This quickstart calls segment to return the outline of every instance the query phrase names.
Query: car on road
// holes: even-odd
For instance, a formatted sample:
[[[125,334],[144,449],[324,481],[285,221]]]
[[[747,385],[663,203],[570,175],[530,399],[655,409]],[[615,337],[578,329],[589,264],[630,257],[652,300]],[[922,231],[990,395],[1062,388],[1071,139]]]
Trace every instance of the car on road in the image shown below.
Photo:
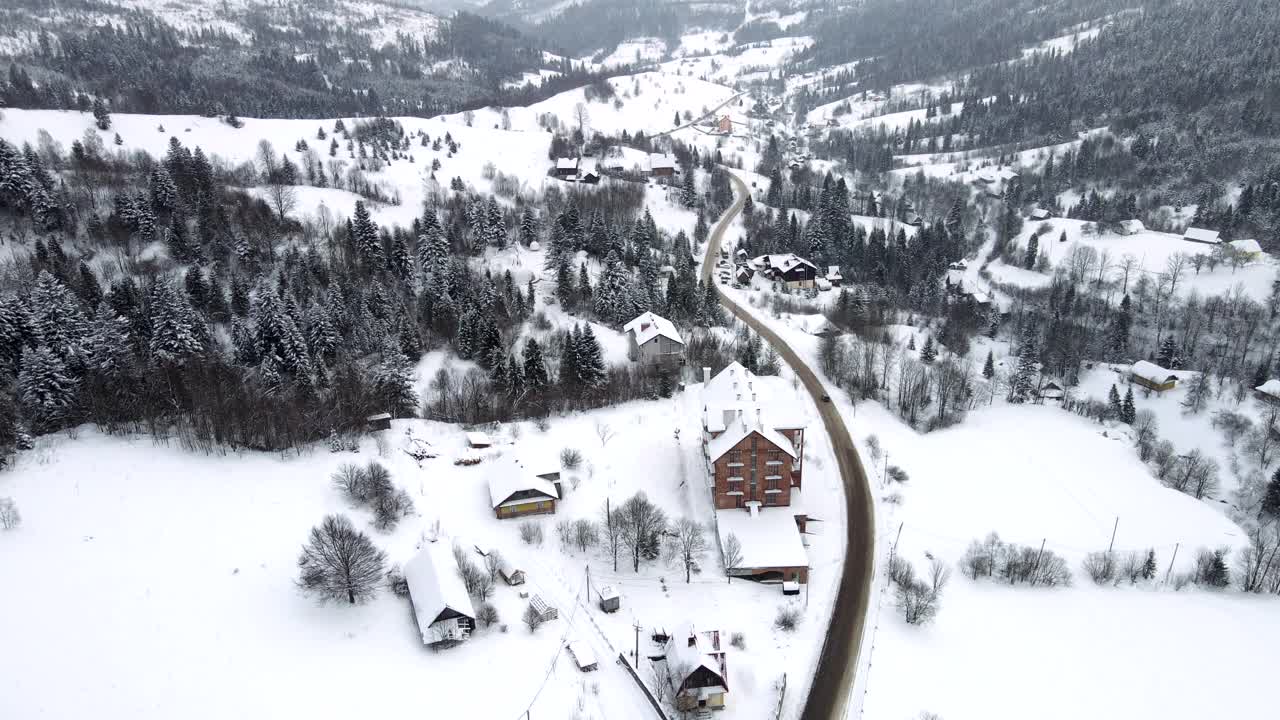
[[[824,394],[821,396],[821,400],[826,403],[830,403],[831,401],[829,394]]]

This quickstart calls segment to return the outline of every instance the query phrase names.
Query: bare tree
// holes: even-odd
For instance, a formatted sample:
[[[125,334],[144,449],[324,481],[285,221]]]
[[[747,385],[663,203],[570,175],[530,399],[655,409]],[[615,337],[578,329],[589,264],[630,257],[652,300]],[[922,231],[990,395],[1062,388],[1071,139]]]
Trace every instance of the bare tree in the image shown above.
[[[1187,262],[1187,255],[1184,253],[1175,253],[1166,259],[1166,266],[1165,273],[1169,279],[1169,285],[1168,292],[1170,296],[1175,294],[1178,283],[1185,271]]]
[[[687,517],[682,517],[674,526],[674,535],[669,538],[668,549],[670,558],[683,567],[686,575],[686,583],[691,582],[691,573],[707,550],[707,544],[704,525]]]
[[[623,544],[622,521],[619,509],[612,508],[607,500],[605,504],[601,509],[601,517],[600,528],[604,543],[611,555],[613,563],[613,571],[617,572],[617,564],[618,554]]]
[[[599,541],[599,531],[595,523],[587,518],[579,518],[573,522],[573,541],[584,554],[588,548],[596,545]]]
[[[1246,450],[1258,463],[1259,467],[1265,471],[1271,463],[1276,447],[1277,438],[1270,422],[1260,424],[1246,435]]]
[[[895,593],[895,598],[898,608],[903,612],[904,618],[909,624],[918,625],[925,624],[935,617],[937,612],[939,595],[935,592],[923,581],[915,580],[909,583],[896,586]]]
[[[572,546],[574,542],[574,532],[573,521],[567,518],[557,521],[555,526],[556,534],[562,550],[567,552]]]
[[[732,575],[729,571],[737,568],[741,563],[743,558],[742,553],[742,545],[740,540],[734,533],[730,532],[723,543],[722,550],[723,563],[730,583]]]
[[[1132,254],[1127,253],[1120,259],[1119,266],[1123,276],[1122,293],[1127,293],[1127,289],[1130,276],[1139,266],[1139,259]]]
[[[295,187],[285,183],[278,177],[267,185],[267,195],[272,205],[283,222],[287,214],[295,208],[297,203],[297,191]]]
[[[951,574],[951,568],[936,557],[930,560],[930,574],[929,574],[931,590],[935,593],[941,593],[950,580]]]
[[[495,606],[488,602],[483,602],[477,610],[476,620],[482,623],[485,627],[489,627],[498,622],[500,618],[497,610]]]
[[[536,610],[531,603],[526,608],[522,616],[523,621],[529,629],[531,633],[536,631],[545,621],[541,614]]]
[[[521,523],[519,527],[520,538],[525,544],[541,546],[543,542],[543,530],[541,524],[535,521],[527,520]]]
[[[584,142],[588,139],[590,128],[590,121],[589,112],[587,106],[584,102],[578,102],[574,108],[574,119],[577,123]]]
[[[649,500],[642,490],[624,502],[619,511],[623,544],[630,550],[633,562],[633,571],[638,572],[641,559],[651,552],[660,550],[660,538],[667,525],[665,512]]]
[[[299,584],[303,589],[317,594],[323,599],[346,600],[351,604],[373,597],[384,572],[385,556],[366,535],[358,531],[344,515],[329,515],[317,526],[312,528],[308,543],[304,545],[298,563],[301,572]]]
[[[598,419],[595,423],[595,432],[601,443],[603,449],[611,439],[616,436],[616,432],[612,430],[610,425]]]
[[[10,497],[0,498],[0,527],[6,530],[16,529],[21,523],[21,516],[15,501]]]
[[[261,167],[262,176],[264,184],[268,184],[276,180],[279,173],[279,167],[274,149],[270,141],[263,139],[258,142],[256,157]]]
[[[503,559],[501,553],[496,550],[490,550],[484,560],[485,568],[486,572],[495,582],[503,563]]]

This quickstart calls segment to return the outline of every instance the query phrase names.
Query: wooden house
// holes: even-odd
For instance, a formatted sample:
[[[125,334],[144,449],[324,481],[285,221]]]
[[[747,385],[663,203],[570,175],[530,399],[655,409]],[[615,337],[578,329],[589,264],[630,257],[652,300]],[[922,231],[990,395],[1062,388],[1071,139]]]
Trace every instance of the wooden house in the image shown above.
[[[558,489],[552,482],[537,476],[514,460],[507,458],[501,458],[490,466],[487,477],[491,504],[498,519],[516,518],[540,514],[554,514],[560,497]]]
[[[598,666],[597,660],[594,652],[586,642],[578,640],[567,642],[567,647],[577,666],[581,671],[586,672],[595,671]]]
[[[553,173],[555,177],[566,177],[576,175],[578,166],[579,158],[557,158]]]
[[[751,263],[769,279],[783,283],[792,289],[813,288],[818,274],[817,266],[811,262],[791,253],[758,256]]]
[[[384,412],[368,416],[366,419],[366,424],[368,431],[373,432],[385,430],[390,430],[392,415]]]
[[[1230,241],[1227,245],[1238,255],[1246,260],[1256,260],[1262,253],[1262,248],[1256,239],[1242,239]]]
[[[1131,368],[1130,377],[1133,382],[1154,391],[1160,392],[1172,389],[1176,386],[1177,376],[1170,371],[1146,360],[1134,363]]]
[[[1043,208],[1036,207],[1030,213],[1030,218],[1033,220],[1045,220],[1049,219],[1050,215],[1049,211]]]
[[[832,286],[837,287],[842,286],[844,279],[840,271],[840,267],[836,265],[828,266],[825,278]]]
[[[450,548],[439,542],[427,544],[402,568],[423,643],[429,646],[445,646],[465,641],[475,626],[475,614],[470,597],[463,583]]]
[[[1046,400],[1059,401],[1063,399],[1065,393],[1062,387],[1058,384],[1054,382],[1047,382],[1040,390],[1039,395],[1042,400]]]
[[[599,593],[599,606],[601,610],[607,613],[617,612],[620,609],[621,599],[619,591],[612,585],[601,586]]]
[[[508,586],[515,586],[524,584],[526,580],[525,572],[514,565],[508,560],[504,560],[499,567],[499,573]]]
[[[755,274],[753,269],[749,265],[741,264],[736,267],[734,274],[734,277],[737,282],[744,285],[750,283],[751,279]]]
[[[690,625],[670,635],[664,658],[668,671],[678,673],[671,678],[677,707],[682,713],[725,708],[728,691],[726,653],[721,631],[697,631]]]
[[[655,177],[670,177],[675,174],[676,168],[674,159],[665,154],[651,153],[649,157],[650,176]]]

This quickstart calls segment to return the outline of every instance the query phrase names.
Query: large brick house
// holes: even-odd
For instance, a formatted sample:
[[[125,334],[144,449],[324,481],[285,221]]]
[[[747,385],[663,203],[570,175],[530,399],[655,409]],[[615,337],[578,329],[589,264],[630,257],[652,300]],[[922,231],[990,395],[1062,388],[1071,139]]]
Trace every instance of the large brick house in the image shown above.
[[[805,417],[794,404],[772,401],[763,382],[736,362],[705,382],[703,392],[703,445],[722,548],[731,533],[742,546],[742,559],[728,571],[732,574],[787,581],[807,582],[807,560],[801,536],[809,519],[800,499],[803,482]]]

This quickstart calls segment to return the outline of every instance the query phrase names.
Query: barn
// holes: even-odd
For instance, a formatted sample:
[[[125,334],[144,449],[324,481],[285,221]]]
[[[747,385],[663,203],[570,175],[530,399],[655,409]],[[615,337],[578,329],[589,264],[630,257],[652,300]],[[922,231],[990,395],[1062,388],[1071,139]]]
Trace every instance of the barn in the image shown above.
[[[459,574],[450,548],[438,542],[426,544],[402,569],[409,591],[414,612],[424,644],[431,646],[455,644],[466,640],[475,626],[475,613],[469,596]]]
[[[1151,390],[1159,392],[1172,389],[1176,386],[1177,378],[1174,373],[1153,363],[1143,360],[1133,364],[1130,372],[1132,381]]]

